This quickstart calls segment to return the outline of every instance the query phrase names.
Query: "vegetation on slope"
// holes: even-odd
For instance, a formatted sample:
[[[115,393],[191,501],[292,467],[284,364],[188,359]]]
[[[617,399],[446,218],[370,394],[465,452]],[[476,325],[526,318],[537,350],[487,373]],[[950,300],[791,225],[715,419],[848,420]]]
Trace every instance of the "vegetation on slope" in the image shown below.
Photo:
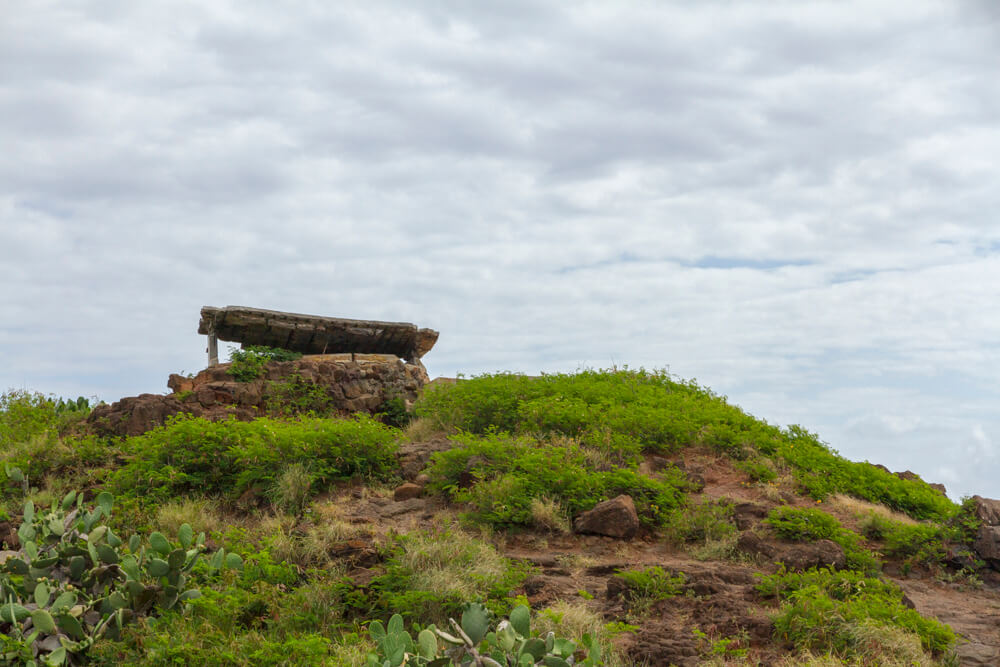
[[[973,525],[968,512],[922,481],[902,479],[872,464],[849,462],[801,427],[780,428],[752,417],[705,388],[658,371],[611,370],[529,377],[497,373],[428,389],[416,407],[417,427],[450,434],[450,449],[436,453],[427,468],[427,490],[460,509],[462,524],[385,534],[349,521],[339,504],[351,484],[381,498],[401,477],[394,453],[405,432],[367,416],[340,418],[301,414],[243,422],[178,417],[144,435],[120,441],[97,439],[78,428],[90,405],[56,400],[27,392],[9,392],[0,396],[0,459],[9,475],[2,499],[15,529],[28,499],[36,506],[56,505],[72,489],[89,500],[106,491],[114,493],[117,510],[110,526],[121,535],[158,529],[175,543],[204,530],[204,555],[234,554],[240,569],[192,565],[184,583],[201,591],[173,607],[159,605],[123,624],[118,635],[100,635],[87,650],[62,654],[62,658],[99,664],[334,665],[395,664],[398,646],[386,644],[386,627],[371,623],[397,614],[412,634],[412,665],[430,661],[429,635],[441,652],[451,644],[439,635],[420,633],[432,623],[444,633],[471,603],[481,603],[497,636],[499,619],[523,615],[522,584],[532,569],[498,551],[506,534],[568,532],[571,518],[620,493],[632,496],[648,539],[701,545],[701,558],[734,558],[732,504],[696,496],[699,485],[676,464],[690,452],[712,452],[762,490],[782,480],[812,501],[826,501],[836,492],[884,505],[919,521],[907,524],[872,515],[851,530],[820,507],[779,507],[762,523],[778,537],[805,542],[828,538],[844,549],[848,568],[837,572],[776,573],[760,580],[762,602],[773,601],[775,641],[792,649],[813,651],[846,661],[879,662],[870,652],[872,636],[902,638],[884,662],[908,659],[906,651],[942,657],[955,639],[948,628],[901,606],[899,589],[878,577],[883,555],[926,567],[939,567],[948,546],[968,543]],[[595,617],[570,626],[554,620],[594,613],[562,603],[561,611],[542,610],[528,633],[514,633],[522,649],[551,626],[594,664],[614,664],[622,658],[610,641],[623,627]],[[706,660],[714,653],[732,661],[747,653],[735,639],[705,640]],[[8,653],[32,643],[0,620]],[[376,562],[360,569],[339,554],[360,550]],[[645,581],[663,570],[648,569],[619,575]],[[671,596],[680,594],[684,575],[669,578]],[[8,560],[0,569],[17,576]]]

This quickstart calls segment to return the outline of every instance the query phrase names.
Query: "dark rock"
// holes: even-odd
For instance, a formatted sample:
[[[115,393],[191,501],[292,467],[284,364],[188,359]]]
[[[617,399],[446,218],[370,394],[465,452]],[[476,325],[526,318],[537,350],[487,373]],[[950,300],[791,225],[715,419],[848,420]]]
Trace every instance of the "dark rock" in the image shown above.
[[[621,495],[615,498],[597,504],[594,508],[579,515],[574,521],[574,530],[578,533],[593,534],[628,539],[633,538],[640,528],[639,520],[632,497],[626,495]]]
[[[459,475],[457,481],[458,488],[469,488],[477,482],[478,478],[475,471],[488,463],[487,459],[481,456],[475,455],[468,459],[463,470]]]
[[[776,558],[784,563],[791,570],[806,570],[813,567],[827,567],[841,570],[846,564],[846,559],[843,549],[836,543],[830,540],[819,540],[815,542],[793,545]]]
[[[422,472],[427,466],[434,453],[450,449],[455,445],[445,438],[437,438],[426,442],[410,442],[402,443],[396,453],[404,478],[417,482]]]
[[[691,491],[696,493],[702,491],[706,485],[706,481],[704,477],[700,472],[694,471],[687,471],[685,475],[686,480],[691,488]]]
[[[628,584],[624,578],[616,575],[607,579],[606,598],[610,600],[614,600],[624,597],[629,588]]]
[[[329,554],[333,557],[339,560],[345,560],[358,567],[367,568],[372,566],[380,561],[380,557],[378,552],[371,540],[353,539],[334,544],[330,549]]]
[[[772,558],[777,551],[775,547],[766,541],[758,534],[751,532],[745,532],[740,535],[737,541],[736,548],[740,551],[755,556],[762,556],[768,558]]]
[[[419,497],[423,491],[423,487],[415,483],[407,482],[396,488],[393,494],[394,500],[401,501]]]
[[[237,506],[243,510],[256,509],[263,507],[266,503],[266,498],[263,488],[259,486],[252,486],[243,493],[237,501]]]
[[[590,566],[586,568],[585,573],[588,576],[597,576],[597,577],[610,575],[618,571],[629,567],[629,563],[619,562],[613,562],[611,563],[606,563]]]
[[[976,495],[972,497],[974,504],[974,515],[984,524],[990,526],[995,526],[1000,525],[1000,500],[986,498]]]
[[[1000,664],[1000,649],[998,646],[985,644],[973,641],[964,641],[956,647],[956,654],[959,659],[960,663],[963,667],[995,667]]]
[[[161,425],[170,417],[183,411],[185,407],[175,397],[150,394],[142,394],[135,397],[124,398],[112,404],[99,405],[92,410],[86,421],[98,435],[127,437],[140,435]]]
[[[765,506],[747,502],[738,504],[733,509],[733,517],[738,529],[742,531],[751,528],[762,520],[767,516],[769,509]]]
[[[384,518],[389,518],[412,512],[425,510],[427,506],[427,500],[423,498],[412,498],[387,505],[378,510],[378,515]]]
[[[19,537],[18,539],[17,531],[9,521],[2,521],[0,524],[0,545],[5,546],[11,549],[16,549],[20,547]]]
[[[659,471],[671,466],[670,460],[662,456],[654,455],[647,458],[650,468],[654,471]],[[676,467],[683,469],[680,462]]]
[[[979,557],[998,569],[1000,565],[1000,526],[988,525],[981,525],[978,530],[974,544],[974,548]]]

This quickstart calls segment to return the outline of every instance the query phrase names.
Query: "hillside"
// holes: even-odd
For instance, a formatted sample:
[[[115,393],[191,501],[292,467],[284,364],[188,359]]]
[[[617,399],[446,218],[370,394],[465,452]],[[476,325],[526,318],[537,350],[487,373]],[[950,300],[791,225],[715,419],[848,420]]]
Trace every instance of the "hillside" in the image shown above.
[[[6,475],[0,529],[0,636],[5,664],[180,665],[409,665],[492,664],[603,665],[997,665],[1000,658],[1000,502],[975,497],[954,504],[937,485],[866,462],[849,462],[801,426],[778,427],[746,414],[706,388],[659,371],[607,370],[529,377],[504,373],[427,384],[410,369],[387,373],[358,361],[346,371],[307,357],[298,361],[250,360],[190,378],[171,377],[172,395],[131,399],[92,411],[87,401],[67,402],[16,390],[0,396],[0,455]]]

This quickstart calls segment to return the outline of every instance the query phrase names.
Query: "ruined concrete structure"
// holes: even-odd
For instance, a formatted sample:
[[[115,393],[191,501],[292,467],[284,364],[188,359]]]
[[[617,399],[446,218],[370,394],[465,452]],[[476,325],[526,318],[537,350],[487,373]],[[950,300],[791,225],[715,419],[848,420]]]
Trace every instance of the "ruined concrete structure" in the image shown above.
[[[238,306],[215,307],[205,306],[201,311],[198,333],[209,337],[208,353],[209,365],[218,364],[217,340],[237,342],[244,346],[268,346],[306,354],[391,354],[414,364],[433,347],[439,335],[438,331],[418,327],[412,323],[357,320],[290,313]]]

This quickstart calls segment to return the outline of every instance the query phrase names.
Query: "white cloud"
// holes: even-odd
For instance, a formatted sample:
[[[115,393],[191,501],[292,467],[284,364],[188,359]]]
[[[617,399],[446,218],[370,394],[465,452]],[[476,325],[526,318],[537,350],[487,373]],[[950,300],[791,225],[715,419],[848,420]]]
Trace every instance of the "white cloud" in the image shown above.
[[[989,308],[1000,271],[995,159],[998,150],[995,11],[989,3],[821,2],[562,4],[537,2],[468,5],[444,0],[415,7],[405,3],[254,5],[226,3],[21,2],[0,25],[0,253],[3,264],[0,385],[106,397],[163,390],[167,373],[199,367],[205,344],[194,334],[199,306],[239,304],[335,315],[407,320],[441,329],[441,341],[426,361],[432,373],[569,370],[585,365],[663,366],[702,381],[771,422],[802,422],[846,454],[944,478],[959,491],[998,495],[995,410],[1000,320]]]

